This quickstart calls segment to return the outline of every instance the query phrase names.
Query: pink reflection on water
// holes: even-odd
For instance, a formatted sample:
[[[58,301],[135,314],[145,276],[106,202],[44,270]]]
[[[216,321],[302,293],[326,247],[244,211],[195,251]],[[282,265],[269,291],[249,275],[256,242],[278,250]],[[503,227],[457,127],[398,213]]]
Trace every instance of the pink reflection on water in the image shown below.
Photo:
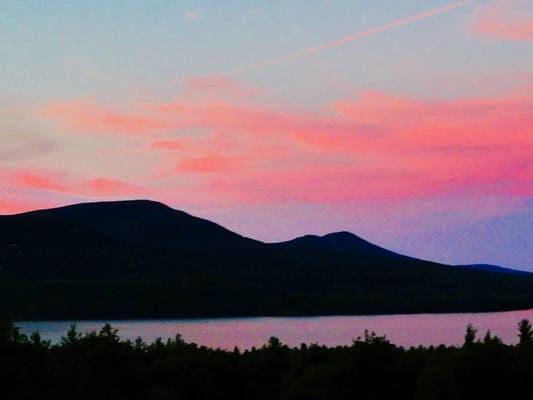
[[[350,345],[353,339],[364,335],[365,328],[387,337],[391,342],[404,347],[423,345],[462,345],[464,338],[464,333],[468,323],[472,323],[478,331],[478,337],[482,339],[488,329],[508,344],[517,342],[517,326],[519,321],[525,318],[533,321],[533,309],[528,310],[494,313],[393,315],[278,318],[246,318],[191,320],[151,320],[129,321],[108,321],[116,328],[123,339],[134,339],[139,336],[149,343],[160,337],[164,339],[172,338],[179,332],[186,341],[214,348],[233,349],[236,345],[241,349],[263,346],[271,336],[276,336],[284,343],[292,347],[298,346],[302,343],[317,343],[329,346],[342,345]],[[30,333],[35,330],[39,330],[44,338],[58,342],[72,322],[55,322],[17,322],[23,333]],[[83,333],[100,329],[105,321],[83,321],[76,324]]]

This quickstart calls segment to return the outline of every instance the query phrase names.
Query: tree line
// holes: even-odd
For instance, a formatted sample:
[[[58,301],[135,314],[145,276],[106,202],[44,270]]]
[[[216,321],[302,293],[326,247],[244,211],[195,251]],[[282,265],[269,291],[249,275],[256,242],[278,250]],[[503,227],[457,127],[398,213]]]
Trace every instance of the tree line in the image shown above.
[[[72,325],[59,343],[54,344],[41,338],[38,332],[25,336],[13,323],[0,322],[0,398],[7,399],[208,399],[222,398],[243,399],[419,399],[533,399],[533,327],[527,319],[518,324],[518,344],[508,345],[489,331],[479,339],[475,327],[467,325],[463,346],[398,347],[386,338],[369,331],[346,346],[327,347],[316,343],[290,348],[273,336],[264,346],[243,351],[236,347],[233,351],[209,348],[186,342],[177,334],[175,338],[147,343],[140,338],[133,341],[121,340],[116,329],[107,323],[97,332],[82,334]]]

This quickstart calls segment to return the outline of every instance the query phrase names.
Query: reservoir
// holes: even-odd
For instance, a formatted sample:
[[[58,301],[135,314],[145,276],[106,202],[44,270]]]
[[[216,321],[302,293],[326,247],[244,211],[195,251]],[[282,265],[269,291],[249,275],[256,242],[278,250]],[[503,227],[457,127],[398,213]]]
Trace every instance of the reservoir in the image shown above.
[[[163,339],[173,338],[179,333],[186,342],[192,342],[212,348],[232,349],[236,346],[243,350],[264,345],[270,337],[275,336],[290,347],[314,343],[330,346],[349,345],[358,337],[363,337],[365,330],[373,331],[379,335],[384,335],[394,344],[405,347],[424,345],[462,345],[467,324],[472,323],[477,330],[477,338],[482,339],[488,329],[492,335],[498,335],[507,345],[518,342],[517,327],[520,320],[527,319],[533,322],[533,309],[508,312],[480,313],[428,314],[360,316],[287,317],[232,318],[176,320],[125,320],[73,321],[20,321],[15,323],[25,335],[38,330],[43,338],[58,344],[71,324],[75,323],[78,330],[84,333],[98,330],[107,322],[117,329],[122,340],[135,340],[138,336],[147,342],[153,342],[159,337]]]

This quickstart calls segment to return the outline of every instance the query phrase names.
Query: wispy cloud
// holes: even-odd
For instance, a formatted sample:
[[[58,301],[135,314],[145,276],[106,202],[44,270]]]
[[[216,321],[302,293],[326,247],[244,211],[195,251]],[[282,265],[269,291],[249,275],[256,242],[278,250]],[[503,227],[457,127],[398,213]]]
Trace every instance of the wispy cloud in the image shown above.
[[[282,202],[289,198],[294,201],[343,203],[363,201],[392,202],[455,196],[533,196],[531,152],[533,145],[533,98],[521,89],[510,95],[439,100],[404,96],[382,91],[373,91],[338,100],[318,110],[308,110],[274,101],[268,96],[239,94],[244,85],[221,77],[200,81],[194,81],[179,95],[169,101],[124,105],[119,109],[95,101],[64,103],[59,109],[77,111],[47,114],[68,129],[83,128],[83,135],[97,135],[103,132],[131,137],[133,143],[146,143],[135,151],[135,157],[156,172],[159,179],[145,181],[150,192],[159,198],[170,198],[174,186],[164,182],[187,179],[188,200],[203,202],[212,196],[235,204]],[[10,185],[73,194],[136,193],[134,187],[113,177],[75,179],[27,171],[11,175],[17,178]]]
[[[168,123],[159,117],[155,119],[141,113],[137,110],[126,112],[122,111],[120,107],[113,107],[109,105],[99,104],[96,100],[90,99],[82,99],[71,101],[57,101],[46,104],[38,110],[38,114],[47,118],[55,121],[75,132],[82,133],[86,132],[104,134],[144,135],[150,132],[163,131],[169,129]]]
[[[402,200],[455,194],[467,196],[496,194],[532,196],[532,176],[530,151],[533,146],[533,116],[531,112],[533,99],[526,97],[475,98],[441,101],[413,99],[380,92],[369,92],[357,99],[336,102],[332,108],[338,112],[338,117],[300,112],[290,113],[264,108],[250,108],[234,104],[210,104],[208,108],[189,109],[187,115],[197,114],[194,124],[213,133],[195,141],[184,153],[193,166],[222,174],[209,185],[210,190],[231,192],[237,201],[281,201],[288,196],[295,201],[341,202],[364,200]],[[262,151],[272,138],[286,146],[288,151]],[[184,104],[169,104],[161,107],[161,112],[181,114]],[[230,173],[235,165],[241,165],[241,172],[235,176]],[[248,143],[242,152],[235,151],[240,142]],[[221,143],[217,133],[223,134],[229,142]],[[224,157],[210,157],[220,153]]]
[[[145,191],[140,185],[134,184],[118,179],[108,177],[88,178],[78,178],[64,171],[39,168],[21,167],[23,168],[4,168],[0,174],[0,181],[5,188],[18,189],[30,189],[40,191],[48,191],[81,196],[95,196],[99,197],[123,195],[133,195],[141,193]]]
[[[402,26],[464,6],[471,2],[468,0],[462,0],[447,5],[405,18],[383,25],[378,26],[370,29],[352,34],[329,42],[323,43],[313,47],[298,51],[281,57],[239,67],[226,72],[226,74],[233,74],[266,67],[287,62],[307,56],[315,54],[324,50],[344,45],[361,38],[391,30]]]
[[[192,9],[185,12],[185,19],[189,21],[193,21],[198,19],[202,17],[205,13],[205,12],[204,8],[194,8],[196,9]]]
[[[245,15],[248,17],[256,17],[265,13],[265,10],[261,8],[254,8],[246,11]]]
[[[490,2],[481,6],[471,26],[473,32],[479,35],[499,40],[514,41],[533,41],[533,5],[528,0],[500,0]]]
[[[194,77],[184,80],[185,85],[184,86],[185,95],[195,95],[199,94],[203,96],[210,94],[221,95],[235,97],[243,97],[262,94],[263,90],[257,87],[252,87],[249,85],[245,85],[224,75],[207,75],[209,76],[198,77]]]
[[[225,172],[223,173],[239,171],[242,166],[235,157],[230,157],[215,153],[211,153],[195,157],[185,157],[178,162],[176,168],[178,171],[195,172],[201,172],[216,173]]]
[[[50,139],[37,134],[31,134],[23,132],[13,128],[3,127],[0,124],[0,129],[2,137],[0,139],[0,162],[13,161],[18,161],[36,157],[53,152],[56,148],[56,143]]]
[[[34,111],[32,107],[22,107],[9,110],[0,110],[0,163],[5,162],[15,162],[29,159],[45,155],[53,152],[56,148],[57,143],[47,135],[39,132],[37,127],[32,124],[32,116]]]
[[[462,0],[453,3],[421,13],[394,21],[390,23],[382,25],[350,35],[312,47],[291,53],[283,56],[241,66],[216,74],[225,76],[230,75],[234,75],[252,70],[266,68],[274,65],[281,64],[304,57],[312,55],[328,49],[341,46],[365,37],[395,29],[402,26],[443,13],[465,6],[471,2],[471,0]],[[192,78],[182,78],[162,83],[156,86],[174,85],[186,83]]]

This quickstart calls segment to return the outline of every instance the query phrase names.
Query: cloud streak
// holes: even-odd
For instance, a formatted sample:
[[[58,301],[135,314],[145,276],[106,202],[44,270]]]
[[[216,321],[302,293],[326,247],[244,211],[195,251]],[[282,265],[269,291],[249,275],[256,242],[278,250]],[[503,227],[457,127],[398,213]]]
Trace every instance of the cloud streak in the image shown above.
[[[108,196],[133,195],[142,193],[145,189],[140,186],[122,180],[106,177],[102,177],[87,179],[76,179],[72,176],[62,171],[38,168],[33,168],[25,167],[23,168],[16,168],[4,169],[0,174],[0,181],[4,187],[14,190],[23,189],[27,190],[46,191],[72,195],[82,195],[103,197]]]
[[[240,67],[226,72],[225,74],[235,74],[252,70],[271,66],[287,62],[315,54],[328,49],[338,47],[349,43],[361,38],[395,29],[401,26],[406,25],[433,16],[450,11],[457,8],[466,6],[471,0],[463,0],[421,13],[370,29],[352,34],[333,41],[324,43],[313,47],[295,52],[282,57],[276,58],[269,60]]]
[[[288,200],[305,202],[342,204],[368,201],[387,204],[425,199],[500,196],[528,198],[532,196],[533,98],[521,89],[506,96],[470,97],[442,100],[405,96],[383,91],[370,91],[335,101],[318,110],[308,110],[241,93],[239,84],[219,78],[194,83],[174,100],[126,105],[119,110],[112,106],[90,102],[64,103],[58,110],[75,112],[54,112],[53,117],[68,128],[84,127],[84,134],[97,135],[103,131],[128,138],[134,147],[144,142],[135,152],[136,161],[153,168],[139,179],[146,184],[146,188],[137,188],[107,176],[75,182],[44,174],[11,174],[18,179],[8,185],[73,195],[113,195],[143,193],[162,199],[186,197],[190,204],[205,203],[210,197],[233,204],[278,204]]]
[[[191,21],[197,20],[203,16],[205,11],[204,10],[203,8],[196,8],[194,9],[193,9],[186,11],[184,15],[186,20]]]
[[[265,68],[276,65],[281,64],[312,55],[328,49],[341,46],[365,37],[395,29],[399,27],[465,6],[471,2],[471,0],[462,0],[437,8],[392,22],[337,39],[333,41],[324,43],[280,57],[255,63],[245,65],[228,70],[216,75],[222,76],[227,75],[234,75],[253,70]],[[189,84],[194,78],[188,77],[162,83],[156,86],[164,86],[180,84]]]
[[[471,27],[474,33],[486,37],[499,40],[510,41],[525,41],[529,42],[533,41],[533,7],[529,6],[529,10],[527,9],[528,5],[524,0],[508,0],[504,1],[500,0],[482,6],[479,11]]]
[[[143,135],[149,132],[164,131],[170,129],[168,124],[165,120],[151,118],[145,115],[139,115],[139,113],[131,112],[126,113],[121,110],[100,104],[94,100],[88,99],[68,101],[60,101],[52,102],[42,107],[38,110],[38,114],[52,120],[59,122],[61,125],[80,133],[118,134],[133,135]]]

